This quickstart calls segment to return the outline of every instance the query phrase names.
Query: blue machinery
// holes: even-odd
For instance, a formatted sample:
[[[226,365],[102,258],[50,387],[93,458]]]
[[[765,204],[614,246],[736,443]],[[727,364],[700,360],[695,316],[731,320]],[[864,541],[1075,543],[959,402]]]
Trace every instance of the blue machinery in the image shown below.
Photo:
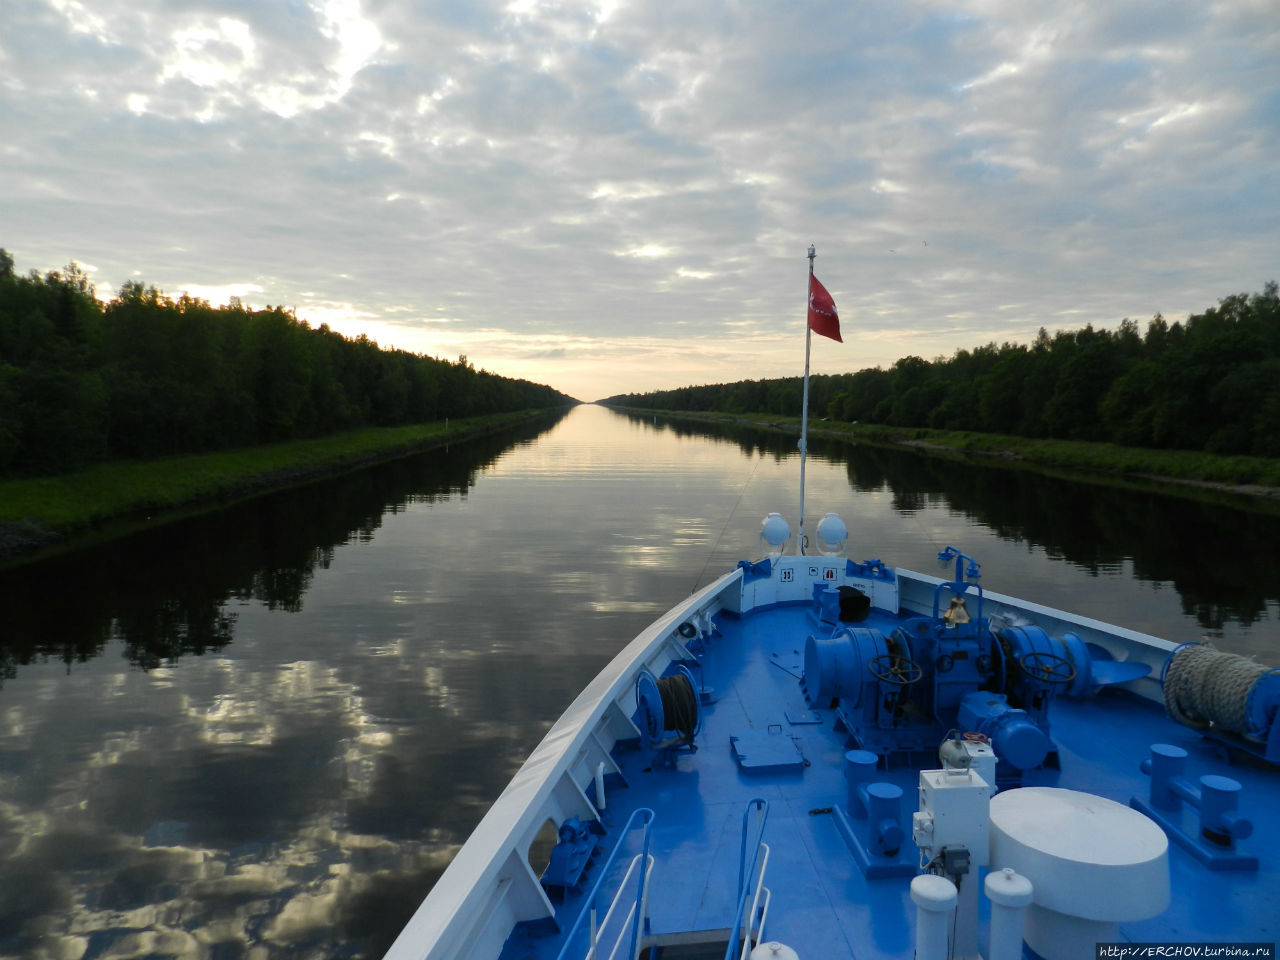
[[[541,878],[542,885],[549,890],[554,887],[566,890],[578,887],[597,848],[597,841],[590,822],[581,822],[578,817],[567,817],[557,830],[558,841],[550,852],[548,864]]]
[[[608,856],[588,896],[587,907],[578,915],[566,938],[557,960],[583,955],[581,947],[582,934],[587,933],[587,956],[613,957],[624,942],[628,946],[626,957],[637,957],[641,937],[648,929],[648,902],[649,880],[655,857],[651,854],[651,828],[655,815],[652,809],[640,808],[634,811],[620,833],[621,837],[629,836],[636,829],[641,830],[640,850],[632,859],[606,907],[604,898],[608,892],[604,882],[613,875],[612,869],[624,845],[620,841]],[[589,928],[583,930],[585,920]]]
[[[820,584],[814,592],[820,622],[833,624],[831,636],[809,636],[804,653],[804,691],[813,706],[832,706],[857,745],[887,759],[933,749],[952,729],[984,734],[995,748],[1001,785],[1019,781],[1023,772],[1057,760],[1050,730],[1050,706],[1056,696],[1086,697],[1101,687],[1139,679],[1151,671],[1146,664],[1114,661],[1106,651],[1069,632],[1055,638],[1033,624],[993,630],[984,614],[979,564],[950,545],[938,557],[955,563],[954,578],[936,586],[931,616],[908,619],[886,636],[881,630],[839,623],[831,613],[834,592]],[[1280,670],[1192,642],[1176,648],[1164,664],[1162,679],[1169,715],[1233,749],[1280,764]],[[966,602],[975,598],[976,612],[971,616]]]
[[[879,780],[879,765],[944,746],[938,755],[945,768],[973,767],[994,790],[1021,784],[1025,772],[1057,762],[1050,724],[1051,703],[1059,695],[1084,698],[1106,685],[1132,681],[1150,673],[1148,665],[1117,661],[1071,632],[1055,638],[1033,624],[992,629],[985,614],[978,562],[951,546],[938,556],[955,564],[954,578],[936,585],[930,615],[906,619],[889,632],[861,625],[867,614],[865,597],[848,587],[814,586],[815,621],[832,633],[807,637],[802,685],[811,706],[833,709],[858,749],[846,751],[847,804],[828,810],[866,878],[915,877],[927,850],[920,836],[903,829],[905,798],[901,786]],[[1161,678],[1169,715],[1211,738],[1268,762],[1280,764],[1280,671],[1201,644],[1184,644],[1167,657]],[[1149,795],[1129,801],[1210,871],[1257,871],[1259,860],[1236,846],[1253,833],[1253,822],[1240,813],[1241,783],[1221,775],[1186,776],[1187,750],[1155,742],[1140,769],[1150,777]],[[689,665],[697,667],[707,650],[701,645],[693,661],[674,661],[661,678],[644,669],[636,676],[636,719],[642,744],[662,766],[673,767],[678,754],[696,751],[695,738],[703,726],[702,698]],[[622,845],[615,846],[589,894],[590,945],[636,946],[647,930],[650,810],[638,810],[621,834],[642,828],[640,847],[605,910],[603,886]],[[770,893],[763,885],[769,847],[761,841],[768,805],[757,798],[744,815],[734,928],[727,947],[726,959],[762,938]],[[543,883],[578,888],[598,846],[592,826],[570,818],[563,823]],[[968,848],[936,844],[929,870],[958,878],[972,871]],[[858,573],[893,575],[876,560],[858,568]],[[739,766],[786,766],[777,761],[751,762],[740,754]],[[582,935],[580,916],[565,945]]]
[[[837,625],[830,637],[809,636],[805,648],[803,690],[812,706],[832,707],[859,749],[846,754],[850,817],[837,810],[842,833],[867,877],[909,874],[915,871],[900,849],[899,788],[873,780],[878,763],[933,749],[954,736],[968,753],[992,750],[996,762],[993,787],[1019,786],[1024,772],[1057,761],[1050,732],[1050,706],[1057,694],[1086,697],[1105,685],[1128,682],[1151,672],[1145,664],[1119,662],[1071,632],[1054,639],[1038,626],[1014,626],[992,631],[984,612],[978,563],[950,546],[938,558],[955,562],[955,577],[936,586],[931,616],[908,619],[888,635],[868,627]],[[1169,716],[1224,745],[1270,763],[1280,763],[1280,670],[1200,644],[1183,644],[1167,657],[1161,678]],[[1149,797],[1129,801],[1211,870],[1257,870],[1258,858],[1239,852],[1235,843],[1252,835],[1253,823],[1238,813],[1241,784],[1228,777],[1208,773],[1194,783],[1183,773],[1188,753],[1175,745],[1153,744],[1141,767],[1151,778]],[[821,623],[831,601],[815,594]],[[976,597],[976,617],[968,614],[966,595]],[[941,611],[943,593],[950,593],[948,609]]]
[[[931,616],[908,619],[888,635],[870,627],[838,626],[830,637],[810,636],[805,644],[804,689],[811,705],[825,707],[833,704],[840,720],[859,747],[887,759],[935,749],[952,729],[985,735],[995,749],[1001,783],[1018,782],[1023,772],[1057,760],[1050,732],[1050,704],[1058,693],[1083,697],[1102,684],[1124,682],[1147,674],[1147,666],[1111,662],[1070,632],[1057,640],[1037,626],[1013,626],[993,632],[984,613],[979,563],[950,545],[938,557],[945,562],[954,561],[954,579],[937,584]],[[967,606],[970,598],[976,601],[973,615]],[[947,609],[941,604],[949,593]]]

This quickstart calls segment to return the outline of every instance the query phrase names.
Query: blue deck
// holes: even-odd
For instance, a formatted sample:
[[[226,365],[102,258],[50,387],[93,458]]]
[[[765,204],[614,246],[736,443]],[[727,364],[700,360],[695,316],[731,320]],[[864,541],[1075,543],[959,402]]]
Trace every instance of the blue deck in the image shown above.
[[[702,680],[718,698],[705,709],[697,752],[678,755],[674,766],[664,766],[639,747],[616,756],[628,785],[609,790],[604,851],[617,842],[616,831],[637,807],[656,811],[652,840],[655,859],[650,907],[652,935],[722,930],[732,923],[743,813],[753,796],[771,804],[764,839],[773,848],[764,882],[772,891],[765,936],[794,948],[802,958],[911,958],[915,909],[908,896],[909,875],[867,881],[838,830],[836,809],[845,806],[844,753],[852,747],[831,709],[812,709],[800,689],[805,639],[816,630],[808,606],[788,606],[737,618],[721,615],[702,661]],[[1280,850],[1280,831],[1270,813],[1279,793],[1280,773],[1254,762],[1229,764],[1218,748],[1166,718],[1158,708],[1127,694],[1111,692],[1084,701],[1058,697],[1052,705],[1052,734],[1059,748],[1060,769],[1032,771],[1023,785],[1068,787],[1128,804],[1132,796],[1147,797],[1148,779],[1138,768],[1153,742],[1171,743],[1189,750],[1188,775],[1225,774],[1243,783],[1240,812],[1254,822],[1254,835],[1240,843],[1241,851],[1262,856],[1260,872],[1211,872],[1175,843],[1170,845],[1172,903],[1166,912],[1151,920],[1121,925],[1122,936],[1134,941],[1276,941],[1280,932],[1280,867],[1269,854]],[[806,762],[797,769],[744,771],[735,758],[729,738],[752,733],[797,740]],[[560,952],[564,935],[520,929],[506,944],[504,959],[549,960]],[[910,854],[910,816],[915,807],[918,767],[900,763],[877,776],[904,788],[903,824]],[[874,611],[867,625],[891,632],[891,619]],[[568,914],[583,897],[570,893],[562,910]],[[936,758],[920,756],[919,765],[937,768]],[[603,853],[583,886],[594,883]]]

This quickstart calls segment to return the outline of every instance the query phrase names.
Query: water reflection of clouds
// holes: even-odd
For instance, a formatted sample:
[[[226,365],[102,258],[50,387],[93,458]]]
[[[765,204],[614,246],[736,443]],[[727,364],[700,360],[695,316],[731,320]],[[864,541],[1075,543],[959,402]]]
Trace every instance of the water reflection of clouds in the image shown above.
[[[3,710],[4,739],[12,741],[25,740],[29,728],[26,708],[20,705],[10,705]]]
[[[656,569],[662,569],[668,567],[675,548],[669,544],[662,545],[636,545],[616,547],[611,550],[622,567],[646,567]]]
[[[438,873],[451,857],[456,847],[398,841],[337,831],[332,818],[319,818],[302,826],[288,842],[274,845],[264,859],[245,863],[211,850],[179,847],[119,849],[115,857],[120,866],[102,889],[98,904],[86,904],[61,924],[54,920],[44,925],[42,956],[80,958],[93,941],[101,946],[96,957],[205,956],[214,947],[240,955],[254,956],[256,951],[305,946],[309,955],[330,956],[341,949],[345,925],[354,904],[387,877]],[[137,904],[128,901],[151,896],[162,890],[171,894],[167,899]],[[104,940],[101,931],[116,931]]]
[[[496,632],[483,604],[459,613],[456,594],[498,574],[522,572],[518,558],[468,570],[444,570],[438,583],[424,588],[436,560],[461,543],[452,533],[398,550],[362,503],[359,544],[335,549],[299,546],[294,534],[314,535],[318,520],[351,523],[335,503],[335,510],[290,509],[287,522],[245,523],[243,533],[281,555],[265,563],[177,586],[202,616],[221,607],[213,598],[223,580],[254,586],[231,589],[239,600],[233,654],[192,658],[201,637],[191,616],[169,616],[174,579],[146,574],[148,562],[190,551],[171,530],[163,537],[181,548],[156,550],[125,578],[132,586],[156,585],[158,597],[129,595],[130,611],[105,633],[123,641],[96,648],[85,662],[30,664],[6,687],[0,753],[0,953],[35,951],[44,956],[136,956],[158,951],[198,957],[217,947],[232,955],[290,944],[318,957],[350,949],[355,937],[386,937],[395,924],[370,925],[385,901],[416,900],[451,856],[461,836],[500,787],[488,774],[450,793],[451,776],[421,798],[412,795],[432,765],[422,755],[449,755],[460,742],[476,757],[488,736],[505,741],[497,776],[508,776],[544,728],[518,697],[513,711],[472,728],[465,713],[476,705],[454,685],[485,658],[466,642]],[[109,576],[85,602],[124,597]],[[461,518],[471,512],[462,500],[431,496]],[[60,599],[67,583],[96,586],[77,571],[56,586]],[[121,651],[151,670],[119,669]],[[44,636],[35,615],[18,635]],[[389,542],[393,563],[369,553]],[[319,568],[299,578],[295,559]],[[129,570],[114,559],[91,570]],[[383,473],[414,473],[396,464]],[[430,605],[449,613],[423,616]]]
[[[654,601],[603,600],[590,602],[587,606],[594,612],[601,613],[659,613],[667,608],[662,604]]]
[[[343,805],[369,791],[381,755],[394,746],[393,728],[370,714],[356,684],[341,681],[335,668],[312,661],[294,661],[263,671],[236,659],[218,658],[191,665],[180,689],[169,693],[177,708],[165,723],[103,730],[84,759],[48,791],[37,811],[8,800],[0,805],[8,837],[5,871],[41,871],[62,863],[78,863],[80,880],[74,905],[57,896],[29,918],[28,936],[38,933],[46,956],[81,957],[95,932],[116,931],[97,956],[198,955],[211,944],[297,943],[322,931],[329,938],[346,902],[362,893],[377,873],[433,865],[435,854],[421,845],[352,833],[344,826]],[[259,754],[269,765],[280,758],[281,744],[296,754],[303,737],[309,765],[338,766],[348,800],[333,791],[283,837],[272,839],[276,812],[253,780],[234,771],[265,773],[267,766],[235,762]],[[29,731],[22,707],[7,708],[6,750]],[[94,847],[111,852],[96,865],[82,843],[67,845],[61,838],[92,834]],[[209,836],[208,814],[220,807],[233,837]],[[105,679],[103,691],[135,686],[137,674],[119,674]],[[237,830],[238,805],[261,804]],[[229,775],[222,779],[192,772],[202,763]],[[306,715],[322,715],[326,719],[308,736]],[[158,790],[170,796],[158,804],[148,797]],[[12,778],[2,777],[0,789],[11,794]],[[102,824],[113,821],[126,828],[105,832]],[[347,865],[357,859],[363,866],[357,875]],[[167,771],[152,768],[167,757]]]
[[[112,734],[107,736],[100,748],[89,753],[85,759],[85,767],[90,768],[102,768],[116,765],[127,757],[138,753],[146,748],[145,731],[136,729],[123,734]]]
[[[225,943],[228,956],[269,949],[293,956],[328,956],[400,923],[551,722],[605,662],[658,612],[740,560],[758,554],[759,517],[775,509],[792,519],[798,492],[793,438],[778,450],[745,454],[739,445],[631,424],[604,410],[578,410],[544,441],[504,452],[476,482],[468,496],[405,493],[432,461],[350,479],[366,496],[344,495],[370,534],[352,541],[353,514],[287,498],[278,506],[292,521],[249,519],[243,536],[273,546],[245,559],[218,557],[235,571],[212,582],[258,583],[267,600],[242,589],[232,644],[196,657],[187,642],[157,647],[149,656],[181,658],[149,670],[122,669],[119,643],[82,662],[26,665],[4,689],[0,754],[0,893],[0,922],[23,923],[53,955],[81,956],[91,938],[95,956],[133,956],[164,942],[200,956]],[[1152,566],[1088,543],[1099,523],[1080,507],[1059,522],[1036,520],[1046,502],[963,474],[944,497],[924,460],[846,452],[836,459],[809,458],[808,526],[829,509],[843,514],[851,529],[851,552],[936,573],[935,551],[954,541],[980,556],[986,587],[1067,607],[1087,604],[1104,618],[1166,634],[1193,620],[1179,612],[1179,593],[1150,578]],[[138,560],[139,578],[184,549],[176,532],[170,545]],[[390,519],[377,520],[388,499],[380,484],[403,473],[390,503],[413,502]],[[184,612],[219,610],[187,582],[177,583],[192,597]],[[444,469],[454,490],[470,482],[469,466]],[[325,561],[304,578],[287,571],[319,557]],[[318,523],[332,542],[347,544],[316,552]],[[130,622],[151,623],[143,596]],[[162,599],[177,588],[160,577]]]
[[[446,671],[439,664],[428,664],[422,668],[422,688],[435,708],[455,718],[460,718],[462,714],[461,706],[456,702],[456,694],[449,684]],[[478,651],[465,651],[467,655],[478,656]]]

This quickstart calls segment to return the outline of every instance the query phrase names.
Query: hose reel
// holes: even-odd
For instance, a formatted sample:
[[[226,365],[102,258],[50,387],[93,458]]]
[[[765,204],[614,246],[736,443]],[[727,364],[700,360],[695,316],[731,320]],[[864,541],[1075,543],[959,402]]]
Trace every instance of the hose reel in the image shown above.
[[[636,679],[637,719],[644,745],[651,750],[672,751],[687,747],[695,750],[694,739],[701,730],[703,719],[697,687],[689,669],[681,664],[669,675],[657,678],[647,669],[641,670]]]

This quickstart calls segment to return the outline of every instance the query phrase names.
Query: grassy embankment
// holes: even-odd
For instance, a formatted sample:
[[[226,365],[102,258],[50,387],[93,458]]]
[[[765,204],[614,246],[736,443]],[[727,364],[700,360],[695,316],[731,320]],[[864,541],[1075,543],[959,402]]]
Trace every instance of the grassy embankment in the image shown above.
[[[545,413],[534,411],[464,419],[398,427],[364,429],[326,437],[154,460],[105,463],[64,475],[0,481],[0,559],[52,545],[105,521],[150,520],[153,516],[223,503],[501,429]]]
[[[1242,456],[1225,456],[1193,451],[1132,448],[1106,443],[1041,439],[958,431],[846,423],[810,419],[810,436],[889,446],[910,446],[941,454],[990,457],[1058,470],[1075,471],[1227,490],[1235,493],[1280,499],[1280,459]],[[694,421],[743,424],[799,434],[800,418],[761,414],[663,412],[637,409],[633,412]]]

